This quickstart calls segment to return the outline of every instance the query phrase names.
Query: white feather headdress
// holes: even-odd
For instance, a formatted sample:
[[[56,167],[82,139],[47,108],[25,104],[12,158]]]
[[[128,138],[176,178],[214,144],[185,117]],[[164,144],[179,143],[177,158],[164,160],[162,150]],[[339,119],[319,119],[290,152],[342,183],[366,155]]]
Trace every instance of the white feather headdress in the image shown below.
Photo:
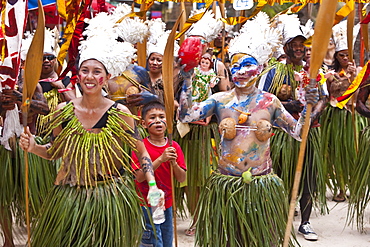
[[[275,21],[276,21],[276,28],[279,30],[282,35],[282,39],[283,45],[290,41],[294,38],[298,36],[303,36],[301,37],[307,38],[309,34],[305,27],[306,26],[301,26],[300,21],[297,15],[296,14],[292,14],[288,15],[289,14],[284,14],[278,16]]]
[[[117,23],[120,19],[130,13],[131,13],[131,7],[126,4],[119,4],[115,10],[110,14],[103,12],[97,14],[94,18],[85,20],[89,25],[84,32],[83,35],[90,37],[103,35],[110,36],[117,38],[119,37],[125,41],[134,44],[141,42],[148,37],[148,26],[141,19],[137,17],[131,18],[127,18],[123,19],[120,23]]]
[[[228,49],[230,57],[236,54],[241,53],[247,54],[255,58],[260,65],[264,64],[271,57],[273,52],[278,48],[281,41],[280,32],[276,29],[270,27],[270,23],[269,18],[264,12],[260,12],[255,18],[246,22],[241,29],[240,34],[231,41]]]
[[[126,69],[129,64],[131,64],[132,60],[135,56],[136,49],[130,43],[126,42],[119,42],[115,39],[109,36],[100,35],[102,36],[95,36],[81,42],[79,47],[80,51],[80,55],[79,66],[84,61],[91,59],[95,59],[102,63],[110,74],[114,77],[121,75]]]
[[[155,18],[157,19],[148,20],[147,23],[149,31],[149,35],[148,40],[149,43],[156,44],[158,40],[159,37],[165,32],[166,24],[159,18]]]
[[[348,49],[347,36],[347,20],[344,20],[337,24],[332,28],[333,34],[333,38],[335,46],[335,51],[347,50]],[[360,28],[360,24],[359,23],[355,25],[353,31],[353,43],[354,43],[358,34]]]
[[[59,32],[56,28],[52,29],[45,28],[44,42],[44,46],[43,51],[45,53],[54,54],[52,55],[57,56],[59,52],[60,48],[58,43],[59,41]],[[30,46],[34,35],[34,33],[26,32],[24,35],[24,39],[22,39],[21,52],[21,59],[25,61]]]
[[[201,36],[205,38],[207,42],[210,42],[216,38],[218,34],[222,29],[223,25],[222,21],[218,20],[214,18],[214,14],[210,11],[207,11],[200,20],[193,24],[187,32],[186,34],[189,36]]]
[[[121,23],[119,23],[115,25],[116,31],[119,37],[123,39],[123,40],[132,44],[135,44],[139,42],[142,43],[147,37],[149,33],[149,31],[148,27],[140,18],[136,17],[132,18],[134,19],[128,18],[123,19]]]

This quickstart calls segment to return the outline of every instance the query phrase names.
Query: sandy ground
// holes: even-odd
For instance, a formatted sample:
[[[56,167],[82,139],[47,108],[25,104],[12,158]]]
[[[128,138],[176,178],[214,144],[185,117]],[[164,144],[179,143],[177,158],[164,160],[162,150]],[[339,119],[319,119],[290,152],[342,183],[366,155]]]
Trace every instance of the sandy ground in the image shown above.
[[[311,224],[319,236],[319,240],[314,242],[307,241],[301,235],[297,235],[297,239],[302,247],[309,247],[313,246],[318,247],[330,247],[334,246],[339,247],[370,247],[370,207],[367,211],[365,230],[367,230],[367,233],[362,234],[357,231],[355,227],[347,226],[346,225],[347,203],[336,203],[331,201],[332,195],[328,193],[328,204],[330,211],[328,215],[320,216],[318,211],[313,211],[311,218]],[[190,247],[194,246],[194,237],[185,236],[184,231],[190,226],[191,219],[189,218],[184,219],[178,218],[177,221],[177,229],[178,247]],[[26,235],[17,239],[16,246],[25,246],[25,241]],[[296,232],[300,222],[300,214],[294,219],[294,228]],[[2,247],[2,240],[0,237],[0,243]]]

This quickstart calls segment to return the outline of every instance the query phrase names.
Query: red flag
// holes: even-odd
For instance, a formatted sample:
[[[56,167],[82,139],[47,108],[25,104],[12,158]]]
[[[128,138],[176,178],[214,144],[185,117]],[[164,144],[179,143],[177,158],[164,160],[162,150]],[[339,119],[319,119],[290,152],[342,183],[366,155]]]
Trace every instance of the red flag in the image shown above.
[[[8,86],[13,89],[15,86],[18,80],[19,71],[20,67],[20,53],[22,37],[25,30],[27,17],[28,13],[27,4],[27,0],[14,0],[10,1],[8,0],[3,6],[3,3],[0,7],[1,14],[0,15],[0,49],[1,47],[0,55],[0,79],[2,82],[2,87]]]

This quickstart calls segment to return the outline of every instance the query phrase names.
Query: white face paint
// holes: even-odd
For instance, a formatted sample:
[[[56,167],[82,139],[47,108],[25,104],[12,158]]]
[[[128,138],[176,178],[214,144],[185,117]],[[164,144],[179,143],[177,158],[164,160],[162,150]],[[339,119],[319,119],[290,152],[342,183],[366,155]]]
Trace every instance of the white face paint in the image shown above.
[[[257,61],[252,57],[248,55],[242,54],[238,54],[232,58],[232,66],[231,70],[233,82],[234,82],[235,86],[240,87],[244,87],[249,86],[254,83],[254,80],[259,74],[261,72],[262,66],[259,66]]]
[[[242,67],[238,70],[236,70],[234,74],[232,76],[235,86],[240,87],[244,87],[249,86],[254,83],[254,79],[259,75],[260,71],[259,66],[255,65],[247,65],[249,66]]]

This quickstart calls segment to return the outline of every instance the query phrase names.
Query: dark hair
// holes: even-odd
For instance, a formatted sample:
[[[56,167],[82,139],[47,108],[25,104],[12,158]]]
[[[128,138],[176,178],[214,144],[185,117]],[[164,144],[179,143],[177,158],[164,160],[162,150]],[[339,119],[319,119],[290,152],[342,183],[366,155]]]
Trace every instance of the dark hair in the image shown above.
[[[148,112],[149,111],[153,109],[157,109],[165,111],[165,106],[161,103],[157,101],[153,101],[155,102],[151,102],[143,106],[142,111],[142,118],[143,120],[146,116]]]
[[[333,68],[335,72],[340,72],[341,66],[339,60],[337,59],[337,55],[339,51],[336,51],[333,56],[334,57]]]

